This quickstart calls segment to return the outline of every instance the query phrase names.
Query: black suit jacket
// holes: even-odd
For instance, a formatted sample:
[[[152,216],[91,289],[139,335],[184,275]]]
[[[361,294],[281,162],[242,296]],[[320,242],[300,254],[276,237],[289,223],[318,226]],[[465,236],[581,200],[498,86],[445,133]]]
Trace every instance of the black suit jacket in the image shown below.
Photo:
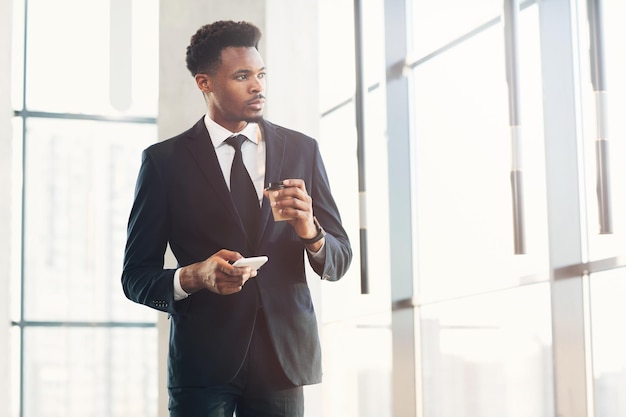
[[[224,383],[232,379],[240,368],[249,345],[257,311],[261,304],[266,315],[270,337],[285,374],[297,386],[321,381],[321,356],[316,318],[305,274],[305,247],[288,222],[274,222],[267,198],[263,200],[258,244],[254,252],[247,252],[244,230],[233,203],[205,125],[202,118],[189,130],[175,137],[151,146],[144,151],[128,226],[128,235],[122,278],[123,289],[128,299],[171,314],[171,324],[168,373],[168,387],[196,387]],[[325,280],[337,280],[345,274],[352,257],[350,244],[331,193],[327,176],[316,141],[300,133],[264,121],[260,123],[266,147],[266,184],[288,178],[303,179],[312,198],[314,214],[326,232],[325,250],[326,260],[322,266],[309,258],[313,270]],[[267,255],[270,259],[258,272],[257,277],[248,281],[242,291],[233,295],[221,296],[204,289],[183,300],[173,301],[173,269],[164,269],[164,255],[168,243],[180,266],[202,261],[223,248],[238,251],[244,256]]]

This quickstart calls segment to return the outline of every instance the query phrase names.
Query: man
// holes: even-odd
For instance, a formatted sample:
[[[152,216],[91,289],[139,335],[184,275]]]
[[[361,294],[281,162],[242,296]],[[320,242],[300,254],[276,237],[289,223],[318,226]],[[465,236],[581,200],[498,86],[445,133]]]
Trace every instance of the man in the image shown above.
[[[127,298],[170,314],[171,322],[168,374],[169,408],[171,417],[255,416],[303,416],[302,386],[321,381],[321,356],[316,318],[305,274],[305,253],[313,270],[325,280],[336,281],[344,275],[352,259],[350,243],[341,222],[316,141],[300,133],[273,124],[263,119],[266,69],[257,48],[261,34],[258,28],[246,22],[219,21],[198,29],[187,49],[187,66],[204,96],[208,112],[190,130],[145,149],[129,221],[122,284]],[[239,203],[234,180],[238,151],[253,184],[252,204]],[[257,271],[249,267],[236,267],[231,264],[239,258],[264,255],[270,260]],[[164,269],[163,257],[168,243],[180,266],[176,270]],[[271,182],[283,181],[285,188],[275,191],[263,190]],[[273,221],[272,209],[289,220]],[[244,135],[242,145],[235,145],[230,137]],[[246,229],[250,214],[254,224]],[[270,191],[276,203],[269,204]]]

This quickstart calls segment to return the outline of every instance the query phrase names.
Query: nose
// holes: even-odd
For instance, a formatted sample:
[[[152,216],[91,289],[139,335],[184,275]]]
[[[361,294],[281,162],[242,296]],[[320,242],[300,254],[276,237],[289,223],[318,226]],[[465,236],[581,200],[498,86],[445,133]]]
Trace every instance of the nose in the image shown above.
[[[255,77],[254,76],[253,81],[251,87],[251,91],[254,93],[258,93],[263,91],[265,87],[265,80],[261,78]]]

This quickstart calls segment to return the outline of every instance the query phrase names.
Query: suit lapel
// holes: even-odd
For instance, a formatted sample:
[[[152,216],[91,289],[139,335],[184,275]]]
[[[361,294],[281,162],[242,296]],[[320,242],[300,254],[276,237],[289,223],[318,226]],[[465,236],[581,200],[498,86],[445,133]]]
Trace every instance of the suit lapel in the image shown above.
[[[285,179],[281,177],[285,151],[286,137],[276,131],[276,128],[270,123],[265,120],[260,123],[263,139],[265,142],[266,152],[265,187],[271,182],[275,182]],[[260,231],[259,236],[261,241],[268,222],[273,220],[271,208],[268,199],[263,198],[261,214]]]
[[[243,225],[238,217],[222,172],[212,142],[202,118],[188,131],[186,138],[186,144],[193,159],[225,208],[230,214],[235,222],[240,225],[241,230],[244,231]],[[285,151],[286,137],[282,134],[278,133],[273,125],[266,121],[262,121],[260,125],[266,149],[265,187],[270,182],[280,181],[285,178],[281,178]],[[261,241],[268,222],[273,220],[271,208],[267,199],[263,198],[262,202],[260,228],[258,236]]]
[[[216,155],[214,147],[202,118],[188,131],[185,142],[190,152],[192,158],[198,166],[206,179],[225,208],[231,215],[236,223],[239,223],[243,232],[243,227],[238,216],[233,203]]]

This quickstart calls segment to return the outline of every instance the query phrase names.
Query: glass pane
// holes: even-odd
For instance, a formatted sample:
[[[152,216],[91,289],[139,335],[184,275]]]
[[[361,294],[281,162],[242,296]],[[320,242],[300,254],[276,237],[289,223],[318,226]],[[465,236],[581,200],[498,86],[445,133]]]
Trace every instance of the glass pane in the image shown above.
[[[548,279],[548,260],[545,197],[545,182],[540,73],[536,6],[522,12],[520,46],[522,149],[526,247],[527,255],[514,255],[514,235],[510,176],[511,164],[511,135],[508,118],[508,101],[505,77],[504,40],[501,26],[495,26],[415,68],[413,79],[415,168],[416,172],[418,265],[420,277],[420,296],[424,302]]]
[[[369,296],[361,300],[360,272],[360,211],[356,131],[354,121],[354,107],[352,103],[339,108],[322,118],[319,142],[334,196],[341,214],[343,224],[349,235],[354,255],[351,268],[343,279],[331,285],[323,285],[322,289],[327,292],[327,296],[322,297],[322,313],[331,320],[341,317],[386,311],[390,308],[389,245],[388,228],[389,212],[388,208],[387,145],[384,134],[385,128],[384,112],[385,105],[384,100],[385,94],[383,88],[376,88],[366,96],[366,132],[365,169],[366,193],[360,196],[366,205],[368,257]],[[346,299],[351,299],[352,309],[345,309]]]
[[[391,291],[389,233],[389,197],[388,158],[386,134],[386,92],[383,86],[368,93],[366,97],[365,108],[365,184],[366,224],[368,251],[368,277],[371,299],[366,302],[372,306],[376,305],[384,311],[390,309]],[[353,246],[358,245],[355,240]]]
[[[12,32],[11,77],[11,87],[12,109],[17,110],[22,109],[23,103],[23,90],[24,56],[24,0],[13,0],[12,5],[13,10],[12,27]]]
[[[321,310],[326,317],[344,317],[346,313],[345,308],[345,300],[357,297],[360,293],[360,287],[359,268],[353,265],[359,265],[359,224],[358,173],[356,153],[356,133],[354,125],[354,107],[352,102],[334,111],[323,118],[320,127],[320,135],[319,139],[320,149],[327,171],[333,194],[341,215],[343,225],[347,232],[350,239],[354,256],[351,267],[344,278],[331,285],[323,285],[322,290],[328,291],[329,296],[320,298],[324,306]],[[353,310],[350,314],[356,314]]]
[[[598,136],[597,131],[596,101],[591,82],[589,54],[589,38],[586,25],[581,25],[581,46],[583,109],[581,113],[583,117],[585,158],[587,189],[588,225],[590,258],[593,260],[622,255],[626,242],[626,187],[624,181],[626,177],[626,140],[626,126],[623,122],[623,116],[626,111],[626,51],[622,42],[626,34],[626,28],[623,23],[623,18],[626,14],[626,3],[619,1],[603,1],[604,42],[606,81],[606,112],[608,127],[606,131],[609,145],[610,188],[613,234],[600,234],[599,226],[598,203],[596,188],[596,172],[597,168],[595,142]],[[580,1],[579,9],[585,12],[586,2]],[[585,15],[582,21],[587,22]]]
[[[478,1],[456,0],[440,0],[434,1],[412,0],[412,32],[413,49],[417,59],[440,48],[495,18],[500,16],[502,8],[502,0],[484,0]]]
[[[537,284],[517,288],[512,290],[425,306],[421,308],[421,323],[424,417],[502,417],[554,416],[551,337],[550,296],[548,284]]]
[[[355,67],[354,44],[354,19],[353,0],[321,0],[319,5],[320,27],[319,33],[320,69],[320,111],[324,112],[353,97],[355,92]]]
[[[27,106],[31,110],[65,113],[115,114],[153,116],[157,114],[158,82],[158,3],[150,0],[136,0],[132,2],[109,0],[92,1],[72,0],[29,0],[28,7]]]
[[[612,209],[614,218],[615,231],[619,236],[615,243],[619,248],[615,253],[624,254],[623,249],[626,245],[626,163],[626,140],[626,125],[623,120],[623,116],[626,112],[626,51],[623,41],[626,37],[626,29],[623,18],[626,14],[626,2],[613,0],[615,1],[603,1],[606,46],[606,61],[608,100],[608,130],[611,149],[611,156],[613,205]]]
[[[366,87],[368,88],[377,83],[383,83],[385,80],[385,48],[384,44],[385,40],[384,27],[384,1],[380,0],[370,0],[362,2],[364,21],[363,41],[364,47],[364,76]]]
[[[156,139],[156,125],[145,125],[50,119],[28,119],[25,153],[24,262],[25,320],[118,320],[123,321],[144,320],[155,321],[157,316],[151,310],[128,301],[123,294],[120,282],[127,221],[132,201],[136,176],[139,168],[141,151]]]
[[[21,251],[17,248],[21,248],[22,236],[22,221],[21,217],[22,211],[22,192],[21,188],[22,176],[22,148],[23,120],[20,116],[12,118],[13,140],[11,148],[12,153],[11,168],[12,169],[11,176],[12,183],[10,188],[12,193],[10,199],[12,205],[11,210],[11,262],[9,274],[10,290],[10,299],[11,319],[19,322],[21,311]]]
[[[142,329],[104,328],[87,329],[77,328],[26,328],[24,344],[25,367],[24,372],[24,417],[121,417],[134,416],[154,417],[157,412],[157,392],[158,388],[157,363],[157,328]]]
[[[9,394],[10,404],[3,405],[5,409],[10,409],[10,417],[24,417],[20,415],[20,380],[21,340],[20,327],[12,326],[9,331],[8,334],[10,346],[10,366],[9,368],[10,376],[5,379],[8,383],[3,389],[9,389]]]
[[[626,415],[626,358],[624,354],[626,350],[626,330],[623,325],[623,319],[626,315],[626,306],[624,302],[624,294],[626,294],[626,269],[620,269],[594,274],[591,278],[591,324],[594,384],[595,417],[610,417]]]
[[[356,128],[354,101],[349,101],[355,94],[355,76],[353,14],[353,1],[323,1],[320,6],[321,32],[320,36],[321,70],[320,96],[321,112],[334,109],[322,118],[319,141],[333,191],[342,216],[342,220],[351,240],[354,257],[351,268],[343,279],[336,283],[322,283],[321,309],[322,343],[324,354],[323,415],[328,417],[359,416],[391,417],[391,340],[389,291],[388,199],[387,158],[385,132],[385,101],[384,84],[369,92],[365,98],[366,147],[365,158],[366,193],[360,196],[367,207],[367,236],[369,255],[368,269],[370,295],[361,296],[360,277],[360,207]],[[363,1],[365,32],[365,83],[368,88],[384,80],[384,64],[383,1]]]
[[[324,375],[324,417],[332,417],[358,416],[363,417],[391,417],[392,350],[391,341],[390,314],[380,314],[360,320],[337,322],[324,326],[324,337],[323,367]]]

